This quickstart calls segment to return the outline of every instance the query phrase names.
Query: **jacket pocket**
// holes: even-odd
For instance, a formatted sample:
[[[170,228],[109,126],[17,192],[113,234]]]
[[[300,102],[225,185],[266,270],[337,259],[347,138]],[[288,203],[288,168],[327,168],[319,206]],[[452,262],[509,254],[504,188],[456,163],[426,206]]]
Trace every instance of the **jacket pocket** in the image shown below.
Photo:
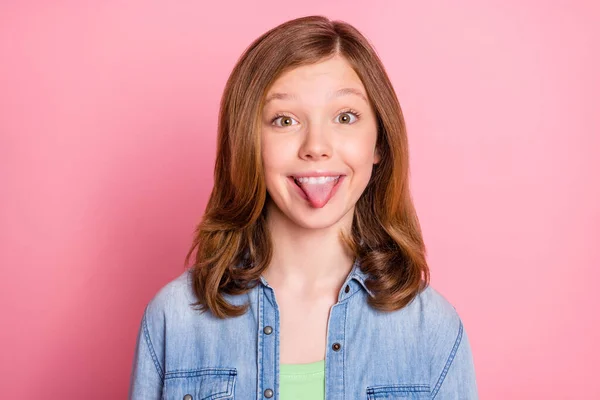
[[[429,385],[381,385],[377,386],[373,386],[367,387],[367,400],[395,400],[400,399],[404,400],[415,399],[425,399],[429,397],[430,392]]]
[[[164,400],[204,400],[233,399],[237,373],[237,369],[227,368],[205,368],[197,370],[176,371],[165,373],[164,394]]]

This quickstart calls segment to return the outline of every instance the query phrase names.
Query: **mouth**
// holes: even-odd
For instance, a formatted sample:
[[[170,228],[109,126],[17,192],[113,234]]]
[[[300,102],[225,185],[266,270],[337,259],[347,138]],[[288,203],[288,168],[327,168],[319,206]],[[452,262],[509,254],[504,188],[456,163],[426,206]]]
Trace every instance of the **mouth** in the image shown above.
[[[335,185],[343,175],[333,175],[329,176],[289,176],[300,188],[304,184],[310,184],[312,185],[333,183]]]
[[[294,192],[309,203],[314,208],[323,208],[335,194],[339,188],[346,175],[338,174],[336,175],[322,174],[318,176],[299,175],[289,176],[287,180],[294,183]]]

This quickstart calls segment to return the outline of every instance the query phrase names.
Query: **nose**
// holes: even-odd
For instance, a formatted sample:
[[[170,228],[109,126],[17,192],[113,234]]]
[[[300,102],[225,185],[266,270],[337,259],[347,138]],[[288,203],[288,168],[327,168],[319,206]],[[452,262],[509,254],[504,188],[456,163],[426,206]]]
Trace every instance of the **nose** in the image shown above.
[[[311,125],[307,130],[303,141],[298,153],[301,159],[313,161],[330,158],[332,153],[332,144],[327,129],[320,126]]]

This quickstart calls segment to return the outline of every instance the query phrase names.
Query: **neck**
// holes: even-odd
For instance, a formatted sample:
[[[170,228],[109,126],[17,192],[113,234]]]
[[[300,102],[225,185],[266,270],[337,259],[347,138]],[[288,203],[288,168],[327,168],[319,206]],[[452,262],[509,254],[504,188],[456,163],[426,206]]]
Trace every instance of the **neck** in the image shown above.
[[[268,212],[267,222],[273,246],[272,260],[263,275],[270,285],[292,287],[303,291],[324,290],[337,290],[343,283],[352,267],[354,257],[345,249],[339,237],[339,231],[349,232],[353,216],[353,209],[337,223],[331,226],[321,229],[313,229],[301,227],[289,219],[275,205],[270,206]]]

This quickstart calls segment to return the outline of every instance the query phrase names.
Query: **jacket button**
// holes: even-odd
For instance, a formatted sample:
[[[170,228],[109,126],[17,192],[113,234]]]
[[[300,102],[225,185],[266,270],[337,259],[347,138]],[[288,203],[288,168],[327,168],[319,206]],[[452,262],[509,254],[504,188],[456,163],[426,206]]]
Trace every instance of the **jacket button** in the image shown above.
[[[264,327],[263,331],[265,334],[269,335],[273,332],[273,328],[271,326],[268,326]]]
[[[345,289],[345,293],[347,293],[351,290],[350,289],[349,285],[346,285]]]
[[[332,349],[335,351],[339,351],[341,349],[341,345],[339,343],[335,343],[332,345]]]
[[[267,398],[269,398],[273,397],[273,391],[270,389],[266,389],[264,392],[264,396]]]
[[[193,400],[193,399],[192,395],[188,394],[186,394],[183,398],[183,400]]]

